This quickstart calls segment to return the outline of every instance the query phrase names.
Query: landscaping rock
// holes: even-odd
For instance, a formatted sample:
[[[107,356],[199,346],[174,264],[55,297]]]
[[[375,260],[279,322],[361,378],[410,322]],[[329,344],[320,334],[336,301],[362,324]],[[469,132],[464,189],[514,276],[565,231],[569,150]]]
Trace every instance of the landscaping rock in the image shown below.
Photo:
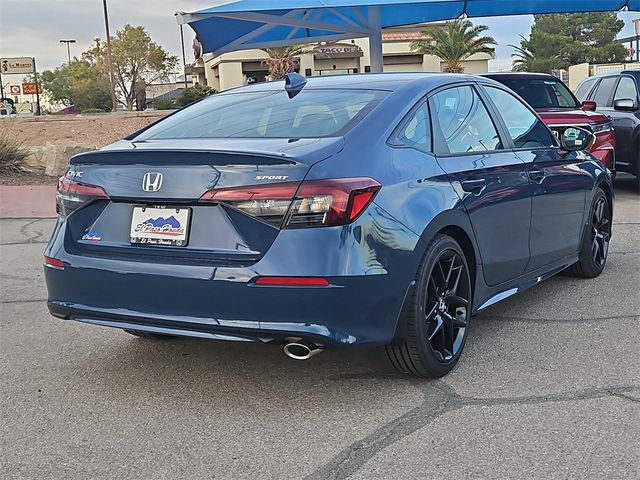
[[[69,144],[59,144],[47,143],[45,150],[45,174],[51,176],[59,176],[65,173],[70,158],[77,154],[96,149],[97,147],[93,146]]]
[[[47,148],[44,146],[34,146],[26,148],[29,150],[29,155],[25,159],[25,165],[30,168],[34,168],[40,170],[44,169],[46,162],[46,154]]]

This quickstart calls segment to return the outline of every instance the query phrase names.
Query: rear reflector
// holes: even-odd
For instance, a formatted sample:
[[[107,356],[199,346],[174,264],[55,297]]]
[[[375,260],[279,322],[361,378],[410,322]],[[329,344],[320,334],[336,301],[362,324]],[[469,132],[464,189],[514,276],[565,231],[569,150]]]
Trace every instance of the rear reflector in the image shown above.
[[[365,210],[381,187],[377,181],[367,177],[304,181],[302,184],[286,183],[210,190],[201,197],[201,201],[218,202],[228,205],[277,227],[286,228],[328,226],[344,225],[352,222]]]
[[[51,257],[45,256],[44,259],[44,265],[47,266],[55,268],[63,269],[64,267],[64,262],[58,259],[53,258]]]
[[[318,277],[265,277],[258,277],[255,283],[258,285],[285,286],[329,286],[329,282],[326,278]]]

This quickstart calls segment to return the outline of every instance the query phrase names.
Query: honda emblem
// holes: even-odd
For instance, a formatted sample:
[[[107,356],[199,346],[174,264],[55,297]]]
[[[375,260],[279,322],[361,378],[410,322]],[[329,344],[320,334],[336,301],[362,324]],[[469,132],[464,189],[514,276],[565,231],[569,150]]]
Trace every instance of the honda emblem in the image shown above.
[[[163,177],[162,173],[152,172],[148,172],[143,176],[142,187],[143,191],[148,192],[155,192],[159,191],[162,185]]]

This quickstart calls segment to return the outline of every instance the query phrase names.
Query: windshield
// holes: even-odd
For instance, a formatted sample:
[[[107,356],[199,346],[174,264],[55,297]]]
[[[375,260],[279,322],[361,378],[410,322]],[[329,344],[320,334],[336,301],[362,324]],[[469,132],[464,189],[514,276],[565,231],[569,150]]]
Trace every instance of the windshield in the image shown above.
[[[580,104],[576,100],[574,96],[564,84],[558,80],[554,79],[520,79],[500,79],[501,82],[522,97],[529,105],[535,109],[550,108],[580,108]]]
[[[136,137],[134,141],[161,139],[197,138],[314,138],[344,135],[389,93],[384,91],[364,90],[322,90],[304,89],[290,99],[284,90],[221,94],[213,95],[178,112],[146,130]]]

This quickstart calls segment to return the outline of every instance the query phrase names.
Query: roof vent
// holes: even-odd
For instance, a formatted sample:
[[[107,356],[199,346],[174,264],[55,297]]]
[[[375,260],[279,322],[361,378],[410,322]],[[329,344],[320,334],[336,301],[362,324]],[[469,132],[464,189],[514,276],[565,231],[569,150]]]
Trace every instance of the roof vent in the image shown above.
[[[305,85],[306,85],[307,81],[305,77],[295,72],[285,74],[285,91],[287,92],[290,99],[299,93]]]

